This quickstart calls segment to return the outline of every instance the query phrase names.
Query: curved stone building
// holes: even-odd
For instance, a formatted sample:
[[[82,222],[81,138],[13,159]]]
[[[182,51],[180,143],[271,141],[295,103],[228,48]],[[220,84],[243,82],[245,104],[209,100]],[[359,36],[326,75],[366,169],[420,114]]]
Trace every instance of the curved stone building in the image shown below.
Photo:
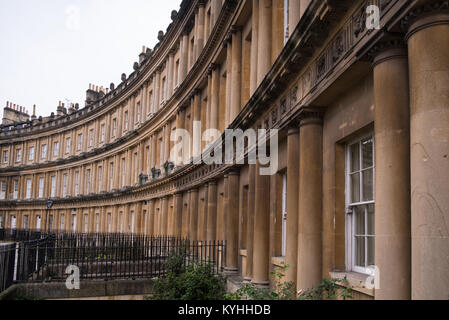
[[[261,286],[270,284],[270,270],[285,261],[290,266],[286,279],[296,282],[298,290],[316,286],[323,277],[347,277],[360,299],[448,299],[449,289],[449,1],[412,0],[284,0],[183,0],[179,10],[172,13],[172,22],[166,31],[158,33],[159,42],[154,49],[144,49],[129,76],[123,74],[121,84],[105,89],[91,85],[86,95],[85,107],[60,105],[51,117],[29,117],[23,108],[7,103],[0,135],[0,228],[61,230],[83,232],[115,232],[181,236],[196,240],[227,240],[226,271]],[[206,129],[216,129],[223,135],[226,129],[267,130],[271,155],[279,155],[274,175],[261,175],[263,164],[234,161],[238,164],[209,163],[206,158],[216,157],[224,143],[216,130],[204,134],[210,140],[200,140]],[[244,145],[245,157],[262,147],[249,138]],[[368,285],[372,275],[376,275],[374,288]],[[182,139],[185,131],[192,139]]]

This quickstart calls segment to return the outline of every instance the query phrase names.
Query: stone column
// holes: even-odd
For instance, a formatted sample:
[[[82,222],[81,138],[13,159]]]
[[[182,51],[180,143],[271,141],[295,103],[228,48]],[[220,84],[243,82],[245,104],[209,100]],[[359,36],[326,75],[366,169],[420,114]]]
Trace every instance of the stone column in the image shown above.
[[[254,232],[254,226],[255,204],[255,183],[256,165],[249,165],[249,171],[248,178],[249,182],[248,195],[248,211],[247,218],[248,216],[247,225],[247,251],[246,274],[242,276],[244,276],[244,281],[249,282],[252,280],[253,260],[253,254]]]
[[[161,233],[163,236],[167,236],[168,234],[168,199],[167,197],[163,197],[161,200]]]
[[[210,181],[208,185],[208,199],[207,222],[207,241],[211,241],[216,240],[217,220],[217,185],[216,181]]]
[[[217,65],[213,64],[211,67],[212,72],[211,79],[211,94],[210,98],[211,102],[210,107],[210,120],[209,124],[211,129],[219,129],[219,100],[220,80],[219,69]]]
[[[225,269],[226,273],[230,273],[234,274],[238,272],[239,245],[238,241],[239,231],[239,173],[237,170],[229,171],[228,178],[228,209],[225,213],[226,221],[226,230],[225,228],[227,245],[226,252],[226,265]]]
[[[224,45],[226,46],[226,50],[227,54],[226,57],[227,68],[226,79],[226,100],[225,121],[225,128],[229,127],[231,115],[231,103],[232,71],[232,48],[230,36],[228,35],[227,39],[225,40]]]
[[[154,233],[155,227],[154,229],[155,221],[155,211],[154,207],[155,207],[154,199],[150,199],[152,200],[149,200],[148,210],[149,220],[148,218],[149,233],[147,233],[151,236],[152,236],[156,235]]]
[[[175,144],[177,145],[180,143],[179,139],[181,138],[179,129],[185,129],[185,108],[181,107],[178,110],[177,114],[176,123],[176,127],[177,131]],[[176,159],[172,159],[175,161],[175,165],[178,166],[182,166],[183,164],[184,159],[184,155],[186,152],[186,150],[182,150],[184,151],[181,158],[181,154],[178,149],[178,153],[176,155]]]
[[[271,66],[272,44],[272,0],[259,0],[258,25],[259,28],[258,33],[258,48],[257,71],[257,86],[262,82],[265,77]]]
[[[174,50],[170,50],[169,53],[168,63],[167,72],[167,96],[166,98],[167,100],[172,96],[174,87],[174,54],[175,54]]]
[[[269,286],[269,267],[270,263],[269,250],[270,218],[270,176],[266,176],[260,175],[260,165],[256,164],[255,183],[255,199],[254,222],[253,258],[253,266],[252,283],[258,286]]]
[[[300,0],[300,17],[302,17],[307,9],[311,1],[312,0]]]
[[[190,193],[190,199],[189,204],[190,202],[189,208],[190,212],[189,217],[190,217],[189,226],[189,234],[188,236],[189,240],[193,241],[197,241],[198,227],[198,189],[192,189]]]
[[[301,14],[300,4],[301,0],[289,0],[288,5],[289,3],[289,8],[288,17],[289,19],[288,24],[289,32],[289,36],[291,36],[300,20]]]
[[[170,148],[171,130],[171,121],[168,121],[167,125],[166,125],[165,129],[164,146],[165,144],[164,151],[165,151],[164,158],[165,162],[171,161],[170,160]]]
[[[375,133],[375,182],[375,192],[376,196],[375,209],[375,265],[379,268],[380,276],[380,285],[375,294],[375,298],[380,300],[393,299],[410,299],[411,274],[410,265],[410,256],[411,252],[410,241],[410,144],[409,128],[410,124],[409,103],[409,84],[407,51],[400,41],[395,41],[390,43],[380,45],[381,50],[377,52],[374,62]]]
[[[213,27],[215,24],[220,14],[222,6],[222,1],[220,0],[211,0],[211,29],[213,29]]]
[[[259,8],[259,0],[252,0],[252,26],[251,49],[251,63],[250,86],[250,97],[254,94],[258,86],[257,75],[258,48],[258,40],[259,20],[258,16]]]
[[[161,100],[160,92],[161,94],[161,70],[159,69],[157,69],[156,73],[154,86],[155,86],[153,93],[154,93],[154,104],[152,113],[156,113],[160,108]],[[133,118],[129,118],[133,120],[131,121],[134,122],[134,120]]]
[[[181,52],[180,57],[180,70],[179,79],[180,79],[179,83],[181,84],[186,77],[188,69],[188,42],[189,42],[188,38],[189,32],[186,30],[184,30],[181,36],[181,41],[180,48]]]
[[[181,237],[182,235],[182,227],[183,221],[182,223],[183,205],[183,195],[182,193],[178,193],[174,195],[175,199],[174,200],[174,223],[175,231],[174,233],[176,237]]]
[[[286,273],[286,281],[296,282],[297,270],[298,236],[298,221],[299,211],[298,207],[299,203],[298,201],[299,187],[299,147],[300,143],[299,132],[299,127],[293,127],[288,130],[287,151],[287,213],[286,258],[286,264],[290,266]]]
[[[410,90],[411,95],[410,104],[411,174],[411,189],[412,283],[412,299],[447,299],[449,295],[449,225],[449,62],[449,13],[437,7],[428,6],[417,10],[411,16],[417,18],[410,24],[407,36],[409,60]]]
[[[193,158],[198,157],[201,155],[201,141],[202,139],[201,134],[202,133],[197,130],[196,129],[196,124],[194,123],[201,123],[201,90],[197,89],[194,93],[193,114],[191,141],[192,147],[192,156]],[[203,130],[203,128],[200,129]]]
[[[198,59],[204,47],[204,39],[205,19],[205,6],[204,2],[200,1],[198,5],[198,14],[197,16],[198,20],[196,34],[196,44],[197,42],[196,50],[195,59]]]
[[[231,109],[229,122],[232,123],[238,115],[240,111],[241,103],[242,71],[242,34],[240,26],[231,26],[232,38],[232,66],[231,89],[231,100],[230,107]]]
[[[300,144],[299,195],[298,242],[297,277],[297,290],[313,288],[322,281],[322,243],[321,239],[322,233],[322,161],[323,157],[322,138],[323,133],[321,116],[311,111],[308,115],[306,111],[300,123]]]

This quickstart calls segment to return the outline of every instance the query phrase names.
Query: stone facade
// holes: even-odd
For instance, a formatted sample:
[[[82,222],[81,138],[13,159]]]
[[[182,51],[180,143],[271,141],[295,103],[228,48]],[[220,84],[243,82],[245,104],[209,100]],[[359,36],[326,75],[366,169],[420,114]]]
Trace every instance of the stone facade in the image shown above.
[[[296,282],[298,290],[310,288],[328,276],[345,277],[356,287],[356,297],[362,299],[447,299],[449,295],[449,63],[449,9],[447,0],[361,0],[355,1],[285,0],[184,0],[179,11],[172,14],[173,21],[154,49],[144,49],[130,76],[122,75],[122,83],[107,90],[91,86],[87,92],[85,108],[59,106],[56,114],[46,118],[21,119],[22,123],[5,122],[0,133],[1,165],[0,227],[35,228],[84,232],[132,232],[150,235],[171,235],[188,237],[194,240],[227,240],[226,272],[262,286],[271,284],[270,270],[284,261],[290,266],[286,279]],[[222,132],[227,128],[279,130],[279,168],[274,176],[259,175],[260,165],[187,164],[177,165],[172,157],[172,133],[181,128],[193,133],[193,121],[201,123],[203,130],[215,128]],[[370,5],[379,7],[380,28],[369,29]],[[377,285],[373,290],[363,284],[371,274],[377,274]],[[185,160],[198,155],[191,146]],[[53,206],[46,208],[50,197]]]

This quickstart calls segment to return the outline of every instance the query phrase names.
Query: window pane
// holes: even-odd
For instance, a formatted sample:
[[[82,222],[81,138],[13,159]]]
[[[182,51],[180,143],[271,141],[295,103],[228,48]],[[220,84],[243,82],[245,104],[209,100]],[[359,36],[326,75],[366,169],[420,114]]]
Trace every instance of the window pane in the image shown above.
[[[369,206],[368,204],[368,226],[367,235],[371,235],[374,236],[375,234],[375,223],[374,208],[374,204],[370,204]]]
[[[373,186],[374,180],[373,182],[374,176],[374,171],[373,169],[370,169],[363,171],[363,201],[370,201],[374,200],[374,184]]]
[[[356,203],[360,202],[360,173],[356,173],[351,175],[351,203]]]
[[[365,211],[363,207],[356,207],[355,209],[354,207],[355,222],[354,220],[355,229],[354,231],[356,236],[365,235]]]
[[[355,172],[360,170],[360,148],[358,143],[353,145],[352,145],[350,149],[351,164],[350,168],[351,172]]]
[[[365,267],[365,238],[363,237],[355,237],[355,264],[356,266]]]
[[[362,169],[368,168],[373,166],[374,162],[373,155],[373,142],[372,138],[362,141],[362,164],[363,168]]]
[[[368,253],[367,251],[368,262],[367,260],[368,266],[374,266],[375,264],[374,260],[375,252],[375,238],[373,237],[368,237],[367,240],[367,247]]]

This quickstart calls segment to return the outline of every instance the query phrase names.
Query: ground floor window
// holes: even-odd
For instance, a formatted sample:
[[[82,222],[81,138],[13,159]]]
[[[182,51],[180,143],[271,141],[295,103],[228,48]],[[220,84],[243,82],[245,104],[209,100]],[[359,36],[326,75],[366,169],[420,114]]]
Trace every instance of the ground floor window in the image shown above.
[[[375,168],[374,157],[374,139],[372,133],[371,134],[361,137],[347,145],[346,158],[346,187],[347,225],[347,258],[348,270],[368,274],[374,273],[374,242],[375,238],[374,221],[374,172]]]

